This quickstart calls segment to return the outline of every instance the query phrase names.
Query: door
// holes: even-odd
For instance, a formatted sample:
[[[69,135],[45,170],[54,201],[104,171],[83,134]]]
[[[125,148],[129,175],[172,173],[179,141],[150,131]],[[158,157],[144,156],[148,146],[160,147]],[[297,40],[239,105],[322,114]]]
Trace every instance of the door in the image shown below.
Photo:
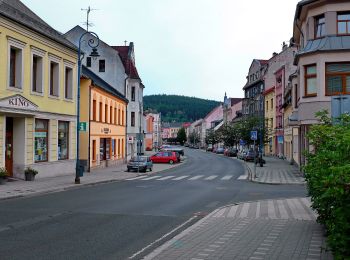
[[[9,176],[13,176],[13,118],[9,117],[7,117],[6,120],[6,131],[5,150],[5,167],[7,171]]]

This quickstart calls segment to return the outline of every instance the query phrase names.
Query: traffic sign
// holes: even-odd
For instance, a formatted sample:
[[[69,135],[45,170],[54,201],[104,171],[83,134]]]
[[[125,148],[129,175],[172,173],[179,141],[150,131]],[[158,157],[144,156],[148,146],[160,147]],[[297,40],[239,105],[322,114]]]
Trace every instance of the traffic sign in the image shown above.
[[[242,147],[243,146],[245,145],[245,141],[241,139],[240,139],[239,143]]]
[[[251,130],[250,135],[251,140],[257,140],[257,131],[252,131]]]
[[[79,122],[79,131],[82,132],[86,132],[87,130],[87,122]]]

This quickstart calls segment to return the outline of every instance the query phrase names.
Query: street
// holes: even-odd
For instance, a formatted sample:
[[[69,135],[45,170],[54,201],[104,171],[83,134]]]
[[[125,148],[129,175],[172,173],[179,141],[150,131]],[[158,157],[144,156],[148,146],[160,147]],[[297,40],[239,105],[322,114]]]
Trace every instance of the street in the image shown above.
[[[146,247],[195,215],[203,216],[222,206],[239,202],[247,202],[257,200],[296,197],[306,197],[305,185],[271,185],[252,183],[245,180],[236,179],[245,173],[242,163],[234,159],[199,150],[186,149],[185,154],[187,158],[183,165],[158,174],[111,183],[98,185],[33,197],[0,201],[0,243],[1,259],[126,259],[132,255],[137,260],[160,244]],[[145,246],[147,249],[138,254]],[[197,217],[194,221],[201,219]]]

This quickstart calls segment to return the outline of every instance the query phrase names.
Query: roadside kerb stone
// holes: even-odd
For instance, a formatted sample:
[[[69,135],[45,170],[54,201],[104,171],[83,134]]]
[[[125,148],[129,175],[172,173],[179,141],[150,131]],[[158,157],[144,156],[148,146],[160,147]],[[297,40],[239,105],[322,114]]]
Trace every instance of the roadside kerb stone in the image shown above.
[[[67,190],[77,189],[83,187],[113,182],[121,181],[130,178],[141,176],[146,176],[150,174],[156,174],[164,172],[173,168],[178,167],[186,163],[186,156],[181,163],[171,165],[169,164],[154,164],[153,171],[145,173],[129,172],[126,171],[126,164],[118,165],[119,166],[93,170],[89,173],[85,172],[83,177],[81,179],[81,184],[74,184],[75,174],[72,174],[54,177],[42,178],[38,178],[33,181],[18,180],[7,182],[3,185],[0,186],[0,200],[24,197],[35,196],[43,194],[59,192]]]

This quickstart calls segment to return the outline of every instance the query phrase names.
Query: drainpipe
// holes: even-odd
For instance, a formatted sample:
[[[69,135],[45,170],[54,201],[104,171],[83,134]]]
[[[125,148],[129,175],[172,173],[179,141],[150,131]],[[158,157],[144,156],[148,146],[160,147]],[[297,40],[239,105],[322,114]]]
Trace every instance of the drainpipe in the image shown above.
[[[89,117],[88,115],[89,121],[88,119],[89,125],[88,142],[88,161],[87,163],[88,167],[87,171],[90,172],[91,162],[90,164],[91,152],[91,146],[90,141],[91,143],[91,137],[90,139],[91,135],[91,84],[89,87]],[[92,81],[91,82],[92,84]]]
[[[126,110],[125,121],[126,122],[125,129],[125,148],[124,146],[125,152],[125,156],[124,161],[127,162],[127,156],[128,156],[127,152],[128,148],[127,150],[128,144],[128,134],[127,130],[128,126],[128,103],[126,103],[126,107],[125,112]],[[131,77],[127,76],[124,81],[124,95],[127,100],[127,80]]]

